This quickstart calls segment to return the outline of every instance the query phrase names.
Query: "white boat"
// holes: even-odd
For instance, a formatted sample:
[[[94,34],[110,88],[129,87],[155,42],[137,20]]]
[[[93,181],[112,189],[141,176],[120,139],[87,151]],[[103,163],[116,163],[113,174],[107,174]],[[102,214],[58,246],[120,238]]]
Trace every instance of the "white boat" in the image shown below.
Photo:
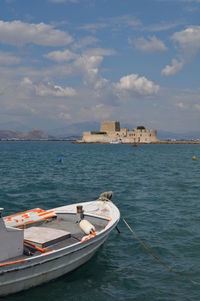
[[[37,208],[5,217],[1,217],[2,207],[0,210],[0,296],[4,296],[18,292],[44,283],[61,276],[79,267],[90,259],[107,238],[110,232],[116,227],[120,217],[119,209],[111,202],[112,194],[111,192],[101,194],[98,200],[59,207],[47,211]]]
[[[121,139],[117,139],[116,140],[112,140],[111,139],[110,144],[122,144],[122,140]]]

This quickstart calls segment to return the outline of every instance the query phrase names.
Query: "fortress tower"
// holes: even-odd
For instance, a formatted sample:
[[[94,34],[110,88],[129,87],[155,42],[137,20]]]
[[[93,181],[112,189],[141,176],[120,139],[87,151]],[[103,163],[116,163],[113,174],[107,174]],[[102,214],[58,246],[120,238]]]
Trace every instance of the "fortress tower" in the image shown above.
[[[115,131],[119,132],[120,130],[120,122],[118,121],[102,121],[100,131],[103,132],[109,133],[110,132],[117,132]]]

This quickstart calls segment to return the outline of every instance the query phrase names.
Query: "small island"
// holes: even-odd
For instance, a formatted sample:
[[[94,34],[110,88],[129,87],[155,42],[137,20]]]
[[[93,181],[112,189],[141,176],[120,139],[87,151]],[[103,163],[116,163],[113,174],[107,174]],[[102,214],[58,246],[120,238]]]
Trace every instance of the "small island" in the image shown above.
[[[75,142],[80,143],[90,143],[121,144],[119,143],[128,144],[156,144],[200,144],[200,139],[189,140],[185,139],[178,140],[174,139],[160,140],[157,137],[157,129],[146,129],[143,125],[135,127],[132,131],[127,128],[120,128],[120,121],[112,121],[108,120],[106,121],[102,121],[100,128],[100,131],[93,131],[83,132],[82,139]]]
[[[102,121],[101,125],[100,130],[99,132],[95,132],[91,131],[87,132],[83,132],[83,135],[81,140],[80,140],[76,142],[83,143],[112,143],[110,144],[124,143],[128,144],[133,143],[154,143],[158,141],[157,136],[157,130],[153,129],[147,129],[143,126],[139,126],[132,130],[127,129],[129,128],[121,128],[120,126],[120,122],[118,121]]]

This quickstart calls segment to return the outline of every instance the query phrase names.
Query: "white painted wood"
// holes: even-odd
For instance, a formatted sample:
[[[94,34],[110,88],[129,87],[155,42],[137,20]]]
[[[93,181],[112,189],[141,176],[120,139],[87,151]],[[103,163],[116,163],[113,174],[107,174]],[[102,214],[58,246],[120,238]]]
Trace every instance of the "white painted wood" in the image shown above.
[[[0,261],[3,261],[13,257],[19,256],[23,254],[24,238],[23,230],[18,229],[9,227],[6,227],[4,223],[3,218],[0,217]]]
[[[70,237],[70,233],[66,231],[62,230],[55,229],[51,228],[37,227],[31,227],[29,228],[24,230],[24,239],[34,243],[42,247],[46,247],[54,243],[56,243]]]

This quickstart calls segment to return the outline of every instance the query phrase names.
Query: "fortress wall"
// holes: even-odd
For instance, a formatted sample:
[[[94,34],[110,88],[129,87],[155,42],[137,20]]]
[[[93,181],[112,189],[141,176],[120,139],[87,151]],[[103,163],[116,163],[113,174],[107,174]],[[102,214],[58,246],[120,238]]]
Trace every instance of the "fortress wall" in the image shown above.
[[[126,137],[128,132],[128,129],[126,128],[121,128],[120,130],[120,134],[122,137]]]
[[[89,143],[109,143],[110,141],[110,139],[108,135],[106,134],[94,134],[91,132],[85,132],[83,133],[82,142]]]
[[[157,140],[157,134],[156,130],[145,129],[143,130],[135,129],[134,131],[136,142],[147,143],[156,142]]]

